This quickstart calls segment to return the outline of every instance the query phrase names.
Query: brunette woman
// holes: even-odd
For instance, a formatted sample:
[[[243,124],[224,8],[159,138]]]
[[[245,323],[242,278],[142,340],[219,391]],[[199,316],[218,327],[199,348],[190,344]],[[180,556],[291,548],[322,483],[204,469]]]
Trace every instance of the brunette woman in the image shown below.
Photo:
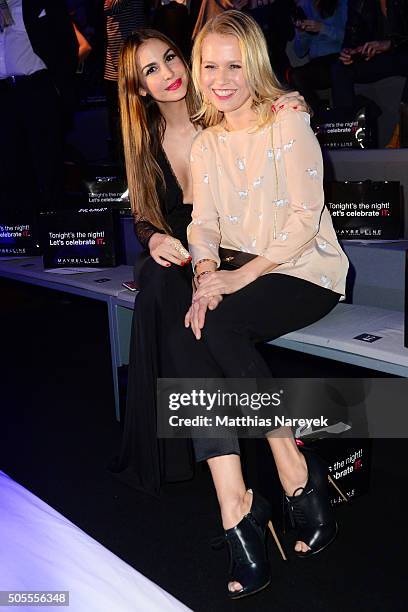
[[[136,233],[145,250],[136,263],[135,274],[140,290],[136,298],[131,337],[127,400],[123,441],[120,456],[111,468],[125,483],[157,496],[162,483],[189,479],[193,473],[190,441],[157,440],[156,432],[156,377],[172,377],[177,374],[168,351],[167,334],[172,324],[183,325],[186,304],[190,300],[192,274],[186,236],[186,229],[191,220],[193,194],[189,160],[193,139],[201,129],[202,122],[192,123],[191,118],[199,108],[186,61],[172,41],[158,31],[140,28],[126,40],[119,59],[119,96],[123,139],[130,201],[135,218]],[[279,106],[291,105],[296,107],[305,101],[297,96],[290,95],[279,101]]]

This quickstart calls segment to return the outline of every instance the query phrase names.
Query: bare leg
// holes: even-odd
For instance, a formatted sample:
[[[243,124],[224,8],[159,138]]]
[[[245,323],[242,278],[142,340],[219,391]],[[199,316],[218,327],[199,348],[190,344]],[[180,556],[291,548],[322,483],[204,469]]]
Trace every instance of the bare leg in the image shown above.
[[[228,529],[237,525],[241,520],[250,510],[252,503],[252,496],[250,492],[246,490],[241,467],[240,457],[235,454],[230,454],[211,458],[207,460],[212,476],[221,512],[222,522],[224,529]],[[242,589],[242,585],[237,582],[231,582],[227,585],[230,591],[238,591]]]
[[[288,496],[292,496],[298,487],[305,487],[308,477],[308,473],[305,460],[303,456],[298,449],[291,430],[283,427],[268,434],[267,438],[272,451],[283,489]],[[297,541],[295,547],[295,551],[302,551],[306,552],[309,548],[304,542]]]

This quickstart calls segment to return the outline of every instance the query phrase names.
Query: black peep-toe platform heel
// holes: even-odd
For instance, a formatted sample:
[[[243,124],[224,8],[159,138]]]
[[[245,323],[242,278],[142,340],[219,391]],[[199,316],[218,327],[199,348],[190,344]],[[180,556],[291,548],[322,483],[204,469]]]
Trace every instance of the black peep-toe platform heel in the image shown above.
[[[306,485],[295,490],[293,496],[286,496],[292,525],[298,530],[297,540],[304,542],[309,548],[307,552],[295,551],[296,555],[301,558],[306,558],[321,552],[337,537],[338,527],[330,501],[328,485],[329,481],[334,486],[344,500],[349,501],[329,475],[327,463],[312,451],[303,447],[298,449],[304,454],[308,471],[308,479]],[[303,490],[300,494],[296,496],[298,490]]]
[[[267,529],[269,529],[284,560],[286,557],[270,519],[271,515],[271,506],[261,495],[250,490],[253,496],[251,511],[234,527],[226,530],[224,534],[224,540],[228,547],[230,555],[229,582],[239,582],[243,588],[239,591],[228,591],[228,598],[233,599],[242,598],[258,592],[267,587],[271,580],[271,572],[267,549]]]

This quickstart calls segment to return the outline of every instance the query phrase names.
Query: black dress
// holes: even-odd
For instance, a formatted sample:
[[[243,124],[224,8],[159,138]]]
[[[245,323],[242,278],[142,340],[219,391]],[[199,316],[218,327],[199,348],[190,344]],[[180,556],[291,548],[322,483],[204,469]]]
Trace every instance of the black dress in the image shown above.
[[[193,475],[194,466],[191,440],[159,440],[156,435],[156,381],[158,377],[177,377],[169,355],[166,339],[166,331],[177,319],[182,326],[187,304],[191,302],[191,285],[192,271],[190,266],[181,267],[173,264],[168,268],[160,266],[149,256],[147,245],[152,234],[161,231],[143,219],[136,219],[136,232],[139,240],[146,250],[140,256],[135,265],[140,292],[136,297],[132,328],[129,364],[127,397],[123,439],[120,454],[110,466],[110,470],[125,483],[152,495],[159,495],[162,483],[189,480]],[[187,249],[186,229],[191,220],[192,205],[183,203],[183,193],[163,149],[160,149],[157,160],[163,172],[166,189],[158,188],[159,197],[164,215],[174,237],[178,238]]]

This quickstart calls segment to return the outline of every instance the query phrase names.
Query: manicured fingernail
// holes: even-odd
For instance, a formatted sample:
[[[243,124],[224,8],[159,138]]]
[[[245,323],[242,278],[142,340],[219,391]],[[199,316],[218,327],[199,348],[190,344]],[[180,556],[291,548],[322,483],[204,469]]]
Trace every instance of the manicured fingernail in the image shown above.
[[[182,261],[180,265],[183,266],[184,266],[186,262]]]
[[[170,267],[171,265],[171,263],[166,263],[166,267]]]
[[[275,105],[272,105],[271,108],[275,113],[276,109]]]
[[[279,109],[283,109],[285,105],[281,105],[280,104]]]
[[[292,107],[295,109],[296,109],[299,107],[297,106]]]

